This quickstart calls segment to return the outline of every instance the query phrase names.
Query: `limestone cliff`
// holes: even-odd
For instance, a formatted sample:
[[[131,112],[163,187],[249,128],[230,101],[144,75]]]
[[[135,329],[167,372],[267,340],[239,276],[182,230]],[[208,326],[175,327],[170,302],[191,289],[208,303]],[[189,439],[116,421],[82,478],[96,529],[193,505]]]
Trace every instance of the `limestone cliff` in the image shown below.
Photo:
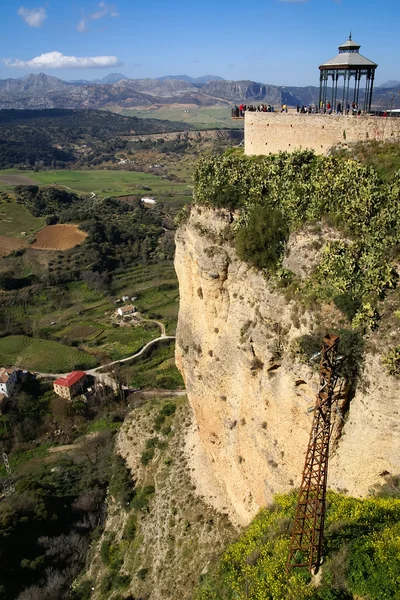
[[[248,523],[260,507],[271,501],[273,494],[287,491],[299,485],[310,427],[317,383],[316,375],[312,368],[295,359],[289,349],[294,339],[313,330],[321,318],[309,312],[297,313],[293,301],[289,301],[261,274],[239,260],[233,248],[227,241],[231,216],[226,212],[194,207],[187,222],[179,228],[176,238],[177,246],[175,264],[180,286],[180,305],[176,353],[177,363],[184,377],[196,424],[190,439],[192,471],[198,491],[217,507],[227,511],[240,523]],[[345,419],[336,430],[329,470],[329,487],[361,496],[367,495],[372,486],[382,481],[380,474],[385,471],[395,474],[400,472],[399,420],[400,400],[396,380],[384,373],[378,357],[366,354],[362,391],[357,390]],[[291,258],[296,256],[296,240],[292,243]],[[300,243],[303,252],[304,238]]]

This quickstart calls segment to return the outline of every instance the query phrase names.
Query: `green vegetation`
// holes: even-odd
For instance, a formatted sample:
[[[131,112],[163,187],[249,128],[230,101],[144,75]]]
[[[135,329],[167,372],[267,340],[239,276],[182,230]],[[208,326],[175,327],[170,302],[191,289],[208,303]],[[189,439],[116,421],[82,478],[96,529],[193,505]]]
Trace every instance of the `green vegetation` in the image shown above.
[[[50,166],[64,167],[73,162],[91,163],[114,158],[114,150],[125,146],[119,136],[128,134],[151,133],[158,133],[170,131],[180,131],[191,127],[181,123],[148,119],[129,118],[109,112],[93,110],[44,109],[46,110],[0,110],[0,167],[24,166],[28,168]]]
[[[134,388],[167,389],[172,390],[185,388],[182,377],[176,366],[174,357],[175,345],[167,341],[162,344],[151,346],[146,353],[132,364],[121,365],[121,374],[126,381]]]
[[[227,548],[215,570],[203,578],[195,596],[196,600],[245,600],[259,600],[267,598],[271,600],[324,600],[366,598],[370,600],[395,599],[400,598],[398,583],[400,568],[400,501],[395,499],[372,498],[361,500],[329,492],[326,525],[326,547],[321,581],[316,588],[310,582],[309,573],[304,569],[295,569],[288,576],[286,568],[290,537],[290,526],[296,501],[296,495],[277,496],[272,509],[263,509],[236,543]]]
[[[20,365],[25,369],[49,373],[62,373],[77,369],[87,369],[96,366],[97,362],[95,358],[75,348],[69,347],[53,341],[33,338],[20,335],[14,335],[0,338],[0,364],[10,365],[15,364]]]
[[[288,237],[289,227],[282,214],[277,208],[272,208],[268,206],[263,206],[258,210],[252,212],[246,225],[239,230],[236,239],[236,247],[239,257],[260,269],[267,269],[274,272],[277,267],[284,248],[284,243]]]
[[[135,195],[139,197],[146,195],[154,195],[158,200],[162,199],[168,202],[174,202],[172,195],[178,194],[182,196],[188,186],[184,183],[177,183],[153,174],[134,171],[110,170],[53,170],[24,173],[16,169],[0,170],[0,189],[11,191],[15,183],[7,183],[7,179],[11,176],[27,177],[30,181],[26,183],[37,182],[38,185],[47,186],[56,186],[76,193],[87,194],[94,194],[100,198]]]
[[[360,142],[346,149],[339,149],[334,153],[344,158],[348,158],[359,161],[363,164],[374,168],[382,179],[390,180],[400,170],[400,148],[398,143],[394,142],[385,142],[371,141],[369,142]]]
[[[369,329],[376,325],[378,302],[396,282],[396,273],[392,263],[397,256],[400,239],[400,180],[398,175],[384,182],[373,169],[351,161],[332,156],[328,157],[316,156],[310,151],[263,157],[248,157],[230,152],[221,157],[201,159],[195,173],[195,203],[241,211],[236,225],[238,250],[245,259],[269,270],[277,270],[284,286],[286,273],[280,269],[283,252],[278,252],[289,232],[297,229],[307,222],[316,223],[324,218],[343,233],[343,240],[328,242],[323,252],[321,262],[306,283],[295,282],[302,296],[325,302],[333,301],[356,328]],[[273,227],[274,231],[272,250],[265,242],[264,229],[270,232]],[[283,216],[271,218],[271,211],[277,211]]]
[[[16,492],[0,501],[0,554],[3,565],[0,587],[2,599],[13,600],[23,592],[27,598],[45,597],[52,600],[69,597],[69,586],[83,568],[91,541],[99,538],[105,516],[104,503],[108,487],[118,496],[121,502],[132,499],[132,480],[122,460],[113,455],[114,435],[123,421],[127,406],[107,388],[84,403],[77,399],[70,403],[54,394],[51,383],[31,376],[22,382],[17,395],[5,414],[0,415],[0,445],[8,454]],[[6,472],[3,465],[0,469],[0,486],[5,482]]]

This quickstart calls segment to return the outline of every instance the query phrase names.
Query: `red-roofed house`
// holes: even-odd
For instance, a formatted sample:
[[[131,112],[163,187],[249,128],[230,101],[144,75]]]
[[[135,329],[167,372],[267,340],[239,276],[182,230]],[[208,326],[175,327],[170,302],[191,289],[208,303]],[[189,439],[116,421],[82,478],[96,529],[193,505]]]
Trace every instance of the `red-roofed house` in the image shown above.
[[[71,400],[73,396],[82,391],[84,386],[86,382],[86,373],[83,371],[74,371],[65,377],[61,377],[54,381],[53,387],[56,394],[64,398]]]

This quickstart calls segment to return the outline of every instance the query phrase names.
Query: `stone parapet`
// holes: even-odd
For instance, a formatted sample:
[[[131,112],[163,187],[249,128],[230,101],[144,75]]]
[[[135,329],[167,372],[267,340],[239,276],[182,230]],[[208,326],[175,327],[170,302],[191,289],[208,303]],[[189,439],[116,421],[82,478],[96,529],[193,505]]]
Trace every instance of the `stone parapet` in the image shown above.
[[[365,116],[314,114],[245,112],[245,155],[265,155],[282,151],[290,152],[301,149],[312,149],[318,154],[327,154],[330,149],[335,146],[363,141],[374,140],[381,141],[385,140],[400,141],[400,118]]]

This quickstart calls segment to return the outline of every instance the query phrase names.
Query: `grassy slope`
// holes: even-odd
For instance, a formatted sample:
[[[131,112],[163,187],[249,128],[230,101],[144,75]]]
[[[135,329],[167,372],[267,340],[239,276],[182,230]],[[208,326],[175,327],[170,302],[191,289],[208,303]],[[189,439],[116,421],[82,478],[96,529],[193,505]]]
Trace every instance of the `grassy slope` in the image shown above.
[[[0,235],[19,237],[21,232],[34,233],[45,225],[45,219],[40,217],[39,218],[32,216],[28,209],[12,200],[8,201],[0,200]]]
[[[0,338],[0,364],[9,365],[14,364],[22,368],[36,371],[58,373],[70,371],[76,368],[87,368],[95,366],[96,362],[95,358],[75,348],[65,346],[57,342],[16,335]]]

